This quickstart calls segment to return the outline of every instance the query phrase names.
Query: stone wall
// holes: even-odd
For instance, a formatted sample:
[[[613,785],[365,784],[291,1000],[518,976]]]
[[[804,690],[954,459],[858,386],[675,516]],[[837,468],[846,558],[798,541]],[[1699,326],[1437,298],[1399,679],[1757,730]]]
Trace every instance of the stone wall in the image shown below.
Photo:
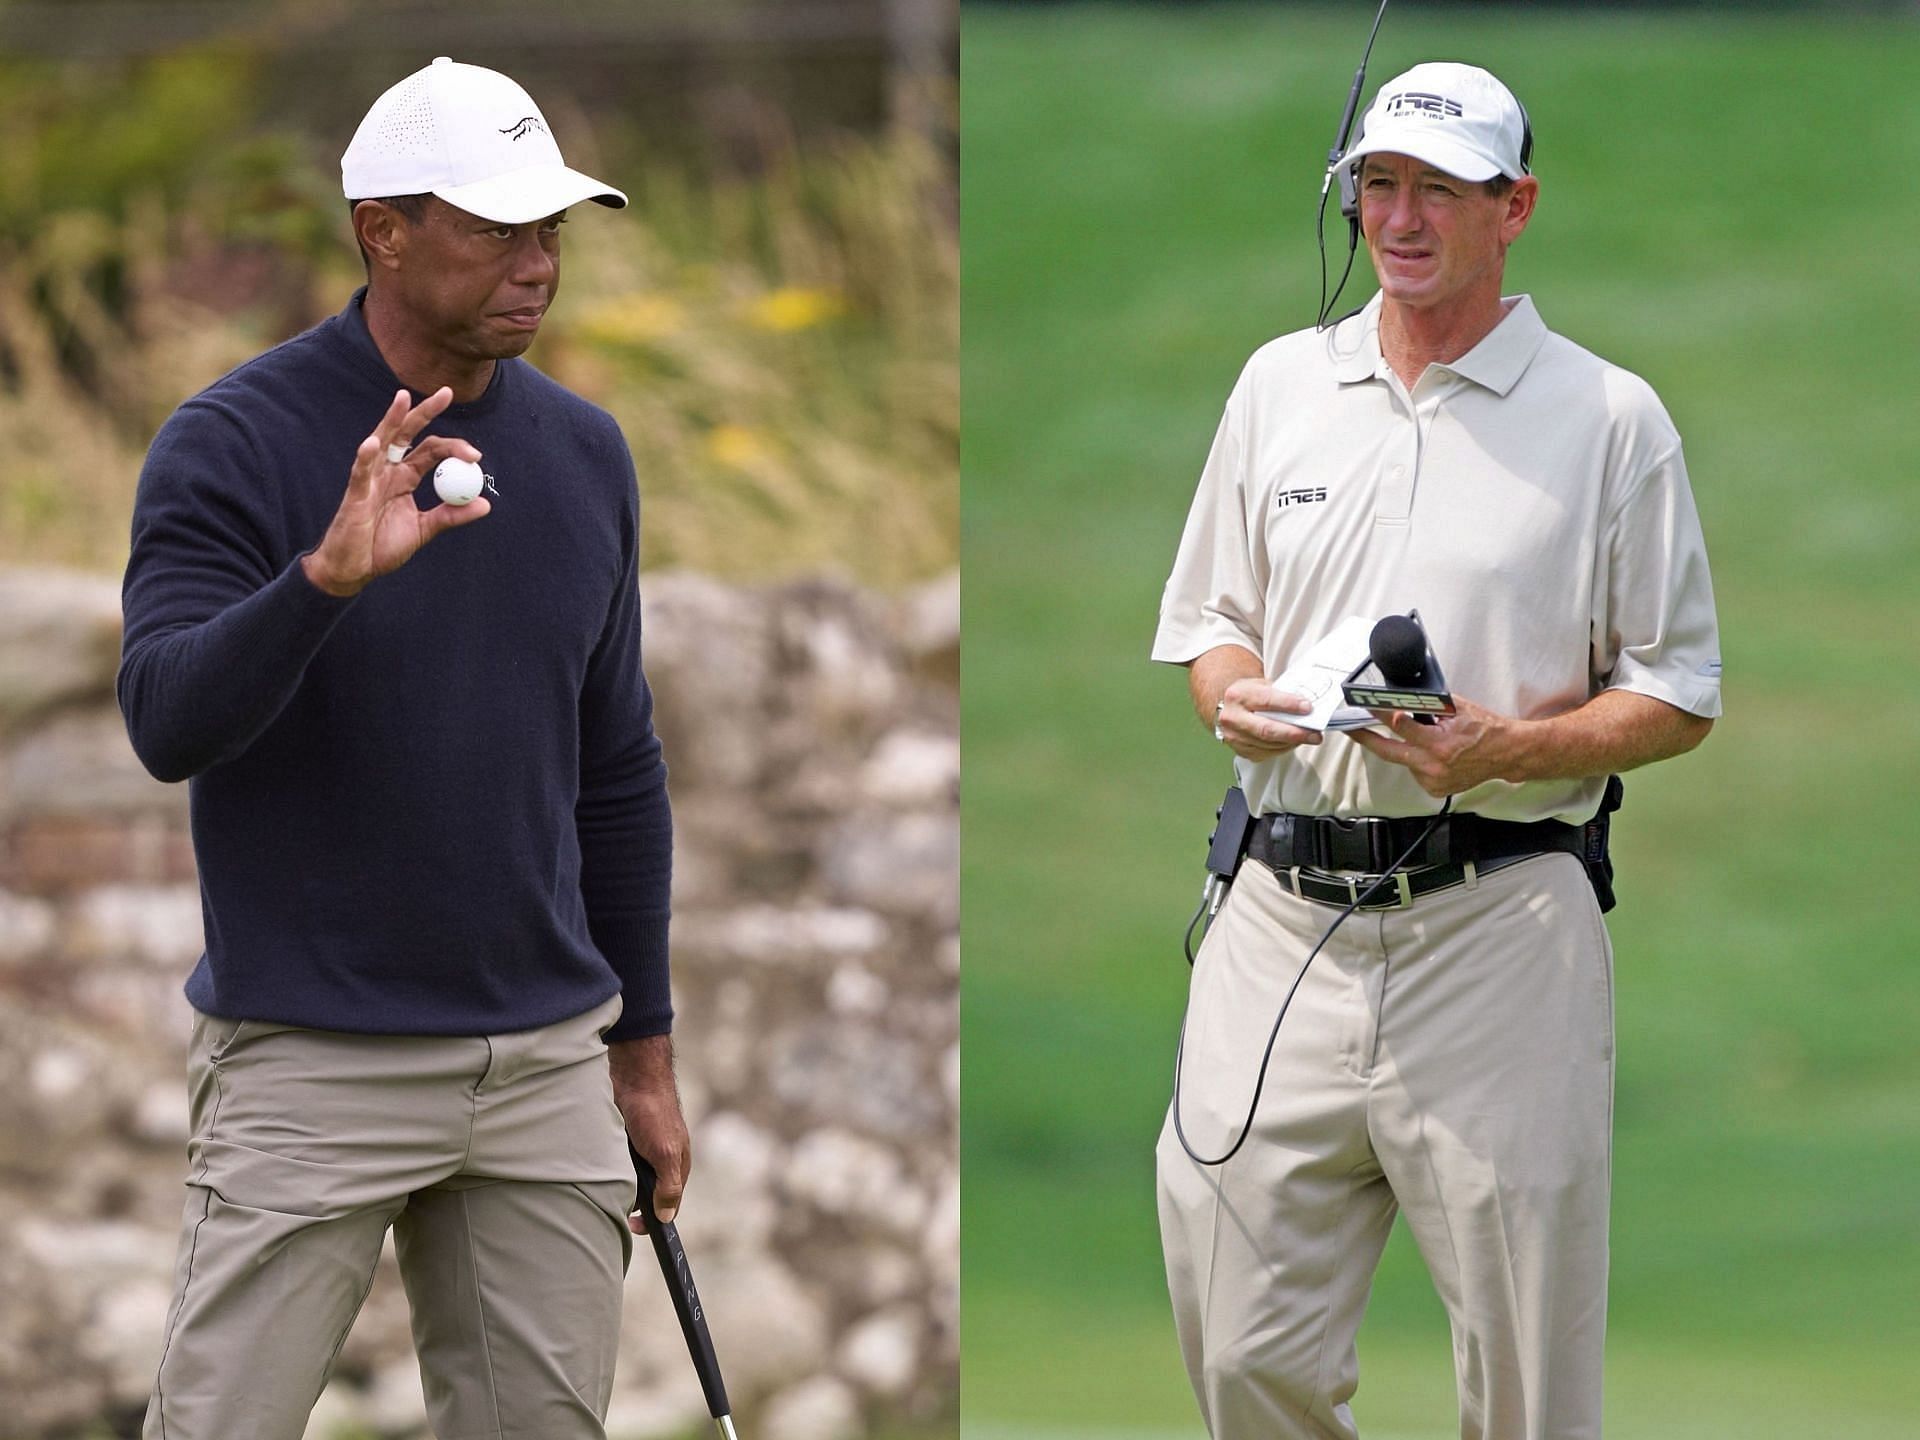
[[[875,1430],[946,1431],[956,1411],[958,1360],[958,578],[885,599],[825,580],[744,592],[684,573],[644,581],[646,654],[670,769],[677,828],[674,965],[681,1081],[697,1163],[680,1222],[742,1429],[769,1440],[837,1440]],[[136,1432],[158,1353],[183,1195],[187,1008],[179,986],[201,950],[201,919],[183,786],[153,782],[129,750],[111,689],[119,645],[118,587],[111,579],[52,571],[0,572],[0,1412],[10,1438]],[[401,1290],[390,1251],[308,1434],[426,1435]],[[641,1242],[628,1280],[621,1367],[609,1430],[615,1440],[683,1434],[704,1426],[704,1406],[651,1254]]]

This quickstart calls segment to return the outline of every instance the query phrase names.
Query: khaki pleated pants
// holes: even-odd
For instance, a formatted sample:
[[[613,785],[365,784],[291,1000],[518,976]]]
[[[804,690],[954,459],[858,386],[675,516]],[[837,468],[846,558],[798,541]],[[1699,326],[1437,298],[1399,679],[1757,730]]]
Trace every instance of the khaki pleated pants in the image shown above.
[[[1451,1321],[1462,1434],[1470,1440],[1597,1440],[1600,1436],[1613,1064],[1611,948],[1587,878],[1572,856],[1532,857],[1401,909],[1352,915],[1309,967],[1279,1033],[1252,1132],[1238,1155],[1218,1169],[1196,1165],[1177,1144],[1170,1117],[1157,1148],[1162,1236],[1180,1343],[1195,1392],[1214,1440],[1354,1440],[1350,1402],[1359,1383],[1356,1338],[1374,1272],[1397,1210],[1403,1212]],[[1295,897],[1265,865],[1247,861],[1195,962],[1186,1026],[1182,1118],[1191,1147],[1204,1158],[1224,1152],[1244,1121],[1272,1020],[1304,959],[1339,911]]]
[[[632,1241],[624,1219],[636,1191],[601,1035],[619,1016],[618,996],[596,1010],[537,1030],[480,1037],[376,1037],[199,1016],[189,1056],[192,1127],[185,1213],[163,1353],[144,1428],[144,1440],[300,1440],[331,1365],[369,1289],[389,1225],[394,1231],[431,1421],[439,1440],[601,1440],[615,1364],[622,1285]]]

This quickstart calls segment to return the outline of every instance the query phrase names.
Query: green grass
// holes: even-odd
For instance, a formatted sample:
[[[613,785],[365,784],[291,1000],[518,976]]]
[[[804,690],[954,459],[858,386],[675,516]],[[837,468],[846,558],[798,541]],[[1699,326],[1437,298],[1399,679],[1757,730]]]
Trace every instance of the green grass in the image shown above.
[[[1510,266],[1508,290],[1533,292],[1549,324],[1653,381],[1681,427],[1712,556],[1728,674],[1728,716],[1697,755],[1632,777],[1617,834],[1620,1040],[1608,1433],[1621,1437],[1907,1436],[1920,1431],[1920,1303],[1920,936],[1904,867],[1920,854],[1911,644],[1920,520],[1906,420],[1920,391],[1919,189],[1908,172],[1920,149],[1920,27],[1892,22],[1585,17],[1409,7],[1389,12],[1370,73],[1373,85],[1422,57],[1472,57],[1511,80],[1532,112],[1544,199]],[[963,12],[963,562],[965,567],[964,1414],[980,1440],[1011,1440],[1028,1426],[1199,1433],[1166,1312],[1153,1213],[1151,1161],[1187,972],[1177,949],[1226,765],[1187,712],[1181,675],[1145,663],[1161,584],[1224,398],[1245,356],[1269,336],[1311,322],[1319,285],[1310,228],[1319,170],[1364,34],[1368,8],[1076,7]],[[1397,1440],[1449,1434],[1453,1413],[1444,1316],[1403,1233],[1389,1247],[1363,1337],[1362,1424]],[[1362,257],[1346,305],[1372,292]]]

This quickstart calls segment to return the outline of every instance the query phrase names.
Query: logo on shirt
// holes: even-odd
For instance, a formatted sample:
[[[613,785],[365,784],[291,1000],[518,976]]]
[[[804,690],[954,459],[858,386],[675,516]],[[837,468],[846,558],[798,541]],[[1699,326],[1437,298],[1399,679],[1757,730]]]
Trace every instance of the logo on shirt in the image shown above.
[[[514,142],[535,130],[546,133],[546,127],[538,115],[529,115],[516,122],[513,126],[502,128],[498,133],[507,134]]]
[[[1327,501],[1327,490],[1323,487],[1300,487],[1280,490],[1277,495],[1277,507],[1283,509],[1294,506]]]
[[[1387,104],[1386,114],[1391,117],[1412,114],[1429,118],[1457,118],[1463,116],[1462,106],[1456,101],[1434,94],[1422,92],[1403,92],[1392,97]]]

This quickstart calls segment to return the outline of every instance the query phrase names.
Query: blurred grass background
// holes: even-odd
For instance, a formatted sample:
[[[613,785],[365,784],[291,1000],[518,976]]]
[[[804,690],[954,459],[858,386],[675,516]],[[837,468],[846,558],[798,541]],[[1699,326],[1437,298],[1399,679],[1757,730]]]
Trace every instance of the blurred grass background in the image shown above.
[[[1912,650],[1920,508],[1907,429],[1920,379],[1919,29],[1906,19],[1633,14],[1402,4],[1387,12],[1367,90],[1421,58],[1472,58],[1507,78],[1531,110],[1543,193],[1537,220],[1509,259],[1508,292],[1533,292],[1549,325],[1652,381],[1680,425],[1711,551],[1727,666],[1727,717],[1696,755],[1634,775],[1616,828],[1619,1055],[1608,1435],[1645,1440],[1920,1435],[1920,927],[1906,891],[1920,844]],[[1172,1335],[1154,1223],[1152,1162],[1187,976],[1178,945],[1227,764],[1189,713],[1182,673],[1146,663],[1159,595],[1201,463],[1239,365],[1267,337],[1311,323],[1319,288],[1311,225],[1323,161],[1374,6],[963,7],[965,633],[964,1418],[972,1440],[1051,1435],[1202,1434]],[[1446,1320],[1403,1229],[1389,1248],[1362,1337],[1362,1433],[1408,1440],[1457,1434]],[[1373,291],[1363,255],[1341,309]]]
[[[0,8],[0,268],[0,561],[122,567],[133,486],[148,440],[177,403],[237,364],[339,309],[363,277],[339,191],[338,155],[377,92],[440,52],[512,69],[549,113],[571,163],[625,188],[635,203],[620,214],[582,205],[567,230],[561,298],[528,359],[617,415],[635,452],[647,503],[643,561],[756,581],[824,569],[891,586],[950,569],[958,551],[958,274],[952,77],[888,67],[881,5],[672,15],[670,7],[569,6],[565,15],[495,15],[496,6],[261,3],[94,6],[91,34],[49,4]],[[866,107],[862,123],[839,123],[844,96],[789,113],[773,96],[891,84],[912,96]],[[710,87],[668,114],[667,78],[691,90],[694,75]],[[937,27],[942,0],[890,5]],[[381,46],[367,64],[350,58],[356,24]],[[749,52],[729,78],[722,41]],[[209,33],[171,44],[168,28],[191,24]]]

